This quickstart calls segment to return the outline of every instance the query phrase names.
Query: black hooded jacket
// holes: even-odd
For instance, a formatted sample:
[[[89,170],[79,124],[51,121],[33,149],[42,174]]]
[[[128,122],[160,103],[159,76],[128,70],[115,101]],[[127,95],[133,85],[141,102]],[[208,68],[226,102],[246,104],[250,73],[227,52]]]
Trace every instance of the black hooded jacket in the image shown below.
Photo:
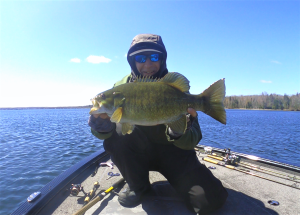
[[[166,50],[163,42],[161,36],[153,34],[139,34],[133,38],[130,48],[127,54],[127,59],[131,67],[131,78],[130,82],[134,81],[138,75],[140,75],[136,67],[134,58],[130,55],[130,54],[139,50],[150,49],[156,50],[162,52],[162,56],[160,68],[158,72],[152,77],[157,78],[161,78],[167,74],[168,72],[167,65],[166,67],[167,52]]]
[[[172,143],[176,146],[182,149],[189,150],[193,150],[195,146],[201,140],[202,136],[198,120],[194,120],[194,123],[191,123],[191,127],[181,136],[175,139],[171,137],[168,131],[168,127],[163,124],[155,126],[136,126],[140,128],[135,130],[137,133],[133,132],[133,133],[129,135],[137,135],[140,131],[142,136],[146,136],[151,142],[155,143],[164,144],[168,144]],[[168,72],[166,65],[167,53],[164,45],[160,36],[152,34],[141,34],[136,36],[133,40],[127,55],[127,59],[132,69],[131,74],[126,76],[121,80],[115,83],[114,87],[130,82],[133,82],[139,74],[135,65],[135,60],[129,55],[132,53],[141,50],[149,51],[149,49],[155,50],[163,53],[163,57],[161,60],[161,64],[160,69],[154,76],[154,78],[161,78],[165,76]],[[114,142],[127,137],[128,135],[117,135],[115,129],[109,132],[98,132],[92,129],[91,130],[93,135],[100,139],[105,139],[104,143]]]

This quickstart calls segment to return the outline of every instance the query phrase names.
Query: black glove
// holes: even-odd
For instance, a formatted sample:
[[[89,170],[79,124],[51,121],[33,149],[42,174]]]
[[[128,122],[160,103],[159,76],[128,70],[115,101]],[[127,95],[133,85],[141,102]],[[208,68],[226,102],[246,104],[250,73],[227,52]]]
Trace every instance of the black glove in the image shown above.
[[[91,115],[89,119],[88,124],[92,129],[98,132],[102,132],[104,133],[112,131],[114,127],[112,122],[111,122],[109,118],[105,119],[100,118],[102,117],[95,118],[94,115]]]

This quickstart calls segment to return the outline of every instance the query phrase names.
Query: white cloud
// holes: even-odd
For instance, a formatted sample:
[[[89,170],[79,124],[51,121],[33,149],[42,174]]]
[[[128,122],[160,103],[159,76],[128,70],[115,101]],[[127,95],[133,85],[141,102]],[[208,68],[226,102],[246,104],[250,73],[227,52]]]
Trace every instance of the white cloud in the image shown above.
[[[272,81],[261,80],[260,82],[265,83],[272,83]]]
[[[125,53],[124,57],[127,57],[127,53]]]
[[[70,60],[70,62],[79,63],[82,61],[78,58],[74,58]]]
[[[90,55],[90,56],[85,59],[90,63],[98,64],[99,63],[109,63],[111,60],[112,59],[106,58],[103,56],[98,56]]]
[[[270,62],[277,64],[282,64],[282,63],[278,61],[273,60]]]

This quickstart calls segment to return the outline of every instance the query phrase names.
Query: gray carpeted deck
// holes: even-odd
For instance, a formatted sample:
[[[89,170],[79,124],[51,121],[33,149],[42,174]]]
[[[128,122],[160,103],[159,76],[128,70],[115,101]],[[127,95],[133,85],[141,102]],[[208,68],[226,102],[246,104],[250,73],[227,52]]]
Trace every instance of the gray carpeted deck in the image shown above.
[[[233,170],[204,161],[201,159],[207,155],[203,154],[199,154],[199,160],[207,166],[215,166],[217,169],[211,170],[216,177],[220,179],[227,190],[229,194],[227,201],[223,208],[213,213],[213,215],[238,214],[248,215],[259,214],[273,214],[296,215],[300,215],[300,190],[255,177],[250,175]],[[150,181],[154,190],[145,198],[139,206],[132,208],[126,208],[121,206],[118,202],[116,193],[110,194],[104,199],[96,204],[84,214],[86,215],[107,214],[162,214],[196,214],[187,210],[183,201],[176,193],[163,176],[157,172],[150,172]],[[82,192],[78,197],[69,197],[67,191],[55,199],[45,208],[39,214],[73,214],[82,207],[84,197]],[[100,167],[97,173],[94,177],[89,177],[85,180],[82,178],[72,183],[81,183],[87,193],[93,187],[93,183],[98,180],[101,186],[96,193],[109,187],[122,176],[116,177],[106,180],[108,171],[119,172],[116,166],[113,170],[108,167]],[[257,172],[251,171],[256,174],[271,178],[284,183],[292,185],[294,182]],[[279,202],[280,206],[273,206],[268,204],[268,200],[275,200]],[[85,176],[89,176],[93,169],[86,170]],[[115,191],[120,192],[120,189]],[[63,203],[60,202],[64,199]]]

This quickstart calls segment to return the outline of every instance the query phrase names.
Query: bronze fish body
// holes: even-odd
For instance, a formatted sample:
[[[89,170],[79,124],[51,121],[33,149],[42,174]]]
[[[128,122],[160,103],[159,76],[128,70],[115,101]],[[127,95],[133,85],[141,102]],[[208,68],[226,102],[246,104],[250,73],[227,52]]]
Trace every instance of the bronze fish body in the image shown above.
[[[199,95],[193,95],[188,93],[189,89],[189,82],[182,74],[175,73],[169,73],[160,79],[153,79],[148,77],[138,78],[135,82],[123,84],[101,93],[92,99],[93,106],[89,114],[94,114],[107,113],[111,118],[111,122],[122,123],[122,134],[131,133],[135,125],[151,126],[161,124],[167,124],[173,131],[184,134],[187,125],[186,114],[189,107],[193,108],[197,111],[201,111],[209,115],[224,124],[226,124],[226,113],[223,106],[223,100],[225,96],[225,78],[216,82]]]

